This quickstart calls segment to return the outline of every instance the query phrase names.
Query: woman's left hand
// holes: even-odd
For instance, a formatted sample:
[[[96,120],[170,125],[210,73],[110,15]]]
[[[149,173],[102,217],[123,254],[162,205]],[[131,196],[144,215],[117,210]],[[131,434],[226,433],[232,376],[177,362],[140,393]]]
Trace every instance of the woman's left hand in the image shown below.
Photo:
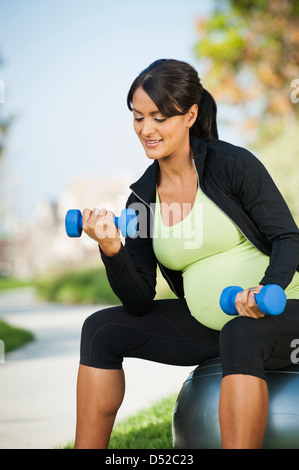
[[[237,294],[235,301],[236,308],[240,316],[246,316],[254,318],[259,319],[265,316],[265,314],[261,312],[255,300],[255,294],[259,293],[263,286],[264,285],[259,285],[253,288],[246,289],[241,292]]]

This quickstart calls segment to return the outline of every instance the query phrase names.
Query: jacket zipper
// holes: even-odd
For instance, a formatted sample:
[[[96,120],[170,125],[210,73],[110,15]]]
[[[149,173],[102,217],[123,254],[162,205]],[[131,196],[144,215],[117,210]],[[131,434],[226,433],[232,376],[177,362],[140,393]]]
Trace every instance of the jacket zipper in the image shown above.
[[[159,261],[157,259],[157,262],[161,271],[166,279],[167,279],[169,284],[170,284],[172,290],[179,299],[179,296],[176,291],[171,280],[167,274],[165,273],[164,269]],[[152,209],[148,203],[146,202],[132,190],[133,194],[144,204],[147,206],[152,214],[154,221],[154,213]]]

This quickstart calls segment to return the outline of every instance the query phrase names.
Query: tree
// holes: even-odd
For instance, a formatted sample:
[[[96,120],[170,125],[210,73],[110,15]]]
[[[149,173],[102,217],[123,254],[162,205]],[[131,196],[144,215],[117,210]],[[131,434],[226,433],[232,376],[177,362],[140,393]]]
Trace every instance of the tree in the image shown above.
[[[245,129],[251,132],[252,141],[260,144],[270,140],[285,129],[296,124],[299,113],[299,47],[299,0],[226,0],[217,2],[212,15],[198,20],[199,40],[195,48],[195,54],[203,63],[206,70],[204,84],[220,102],[242,107]]]

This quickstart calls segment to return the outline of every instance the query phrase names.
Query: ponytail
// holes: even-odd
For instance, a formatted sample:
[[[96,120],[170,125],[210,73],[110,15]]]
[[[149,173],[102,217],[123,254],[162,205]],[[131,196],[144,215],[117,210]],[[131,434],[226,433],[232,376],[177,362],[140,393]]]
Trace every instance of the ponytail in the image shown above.
[[[204,88],[202,86],[201,90],[202,90],[200,99],[198,103],[198,113],[197,118],[195,122],[190,130],[190,135],[201,138],[209,138],[218,139],[218,133],[216,117],[217,113],[217,106],[215,101],[211,94]]]

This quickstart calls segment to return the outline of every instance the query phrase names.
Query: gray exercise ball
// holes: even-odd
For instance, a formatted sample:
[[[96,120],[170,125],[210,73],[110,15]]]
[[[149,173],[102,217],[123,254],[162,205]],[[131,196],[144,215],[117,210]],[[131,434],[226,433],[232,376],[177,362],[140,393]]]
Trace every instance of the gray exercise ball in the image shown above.
[[[172,426],[173,446],[178,449],[221,449],[221,438],[218,415],[219,398],[222,375],[221,359],[217,358],[202,363],[186,379],[177,398],[174,409]],[[299,449],[299,365],[292,365],[279,370],[265,371],[269,394],[269,413],[267,427],[263,443],[263,449]]]

